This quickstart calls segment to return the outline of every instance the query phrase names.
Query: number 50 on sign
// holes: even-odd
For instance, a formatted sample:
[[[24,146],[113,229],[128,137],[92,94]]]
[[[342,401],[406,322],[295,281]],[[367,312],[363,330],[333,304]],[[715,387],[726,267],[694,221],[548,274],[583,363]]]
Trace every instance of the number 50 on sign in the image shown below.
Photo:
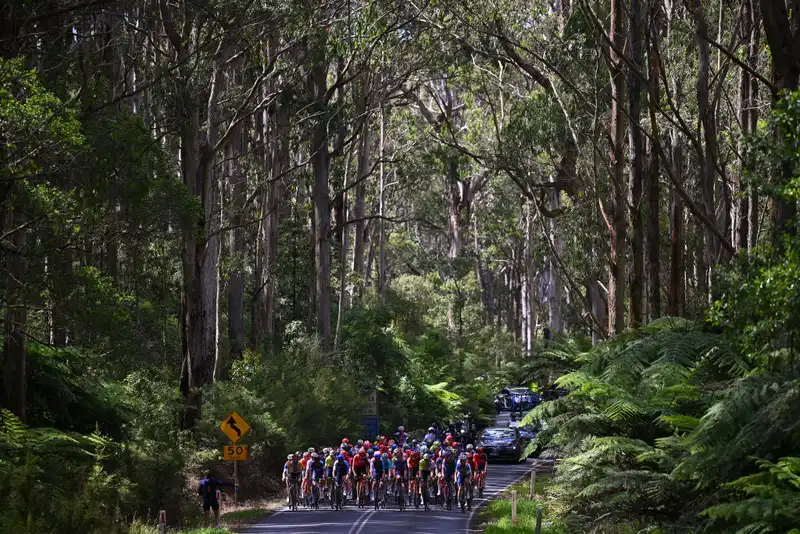
[[[223,447],[223,454],[224,460],[235,461],[242,461],[248,459],[248,445],[228,445]]]

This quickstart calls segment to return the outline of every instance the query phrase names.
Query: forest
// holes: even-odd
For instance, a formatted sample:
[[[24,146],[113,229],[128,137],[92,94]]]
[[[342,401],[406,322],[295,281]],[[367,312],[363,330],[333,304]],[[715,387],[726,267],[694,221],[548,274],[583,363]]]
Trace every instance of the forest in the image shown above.
[[[0,300],[3,336],[0,390],[0,531],[27,533],[134,533],[162,508],[181,525],[196,525],[199,512],[190,487],[204,468],[222,469],[219,420],[234,409],[247,414],[251,457],[240,475],[244,494],[275,493],[285,452],[360,434],[363,393],[378,388],[382,433],[402,422],[410,432],[466,412],[488,419],[494,391],[511,383],[567,388],[571,393],[528,416],[549,423],[536,444],[562,465],[548,492],[548,505],[565,532],[800,532],[800,363],[794,335],[800,333],[800,244],[797,208],[800,190],[800,0],[85,0],[5,0],[0,7]]]

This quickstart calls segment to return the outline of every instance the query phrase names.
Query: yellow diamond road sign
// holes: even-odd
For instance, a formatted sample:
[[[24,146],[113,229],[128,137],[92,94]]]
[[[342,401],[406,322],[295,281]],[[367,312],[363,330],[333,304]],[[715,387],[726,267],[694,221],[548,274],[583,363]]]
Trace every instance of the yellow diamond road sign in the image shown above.
[[[220,425],[220,428],[232,442],[236,443],[244,436],[248,433],[251,427],[235,410],[231,414],[224,418]]]

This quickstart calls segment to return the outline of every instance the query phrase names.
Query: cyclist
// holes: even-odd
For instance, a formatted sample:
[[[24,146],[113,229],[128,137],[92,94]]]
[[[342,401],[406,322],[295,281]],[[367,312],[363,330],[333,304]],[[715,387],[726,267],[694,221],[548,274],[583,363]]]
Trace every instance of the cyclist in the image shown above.
[[[309,485],[319,485],[324,480],[325,474],[325,463],[319,457],[315,451],[311,455],[311,460],[308,464],[306,477]],[[313,505],[317,505],[319,502],[312,502]],[[313,498],[313,491],[310,492]]]
[[[328,495],[333,478],[333,468],[335,463],[336,457],[334,449],[325,449],[324,454],[325,458],[324,462],[325,468],[325,478],[326,482],[325,487],[325,496],[329,496]]]
[[[302,454],[302,458],[300,462],[302,473],[301,499],[303,499],[310,494],[310,486],[311,484],[310,479],[307,478],[308,470],[308,465],[311,460],[311,452],[306,452]]]
[[[219,487],[235,487],[234,483],[225,482],[212,477],[210,469],[204,472],[204,474],[198,488],[198,494],[203,498],[204,526],[206,526],[209,518],[210,511],[213,510],[215,518],[215,525],[219,528],[219,503],[216,496],[216,492]]]
[[[398,427],[398,432],[394,433],[397,438],[396,442],[401,446],[405,444],[407,439],[407,435],[403,426],[402,425]]]
[[[352,466],[351,477],[357,483],[353,484],[353,488],[357,489],[358,481],[366,475],[368,464],[366,452],[364,448],[362,448],[354,455],[351,464]]]
[[[282,481],[286,483],[287,491],[287,504],[290,503],[289,493],[291,488],[291,485],[299,482],[302,471],[299,459],[299,453],[287,455],[287,461],[284,465],[282,479]]]
[[[420,460],[419,465],[420,493],[425,495],[425,499],[427,503],[427,497],[428,483],[431,473],[434,468],[434,464],[429,453],[425,453]]]
[[[370,471],[372,479],[372,496],[373,500],[377,499],[378,495],[380,481],[385,473],[384,468],[384,464],[380,455],[374,455],[371,461],[371,471]]]
[[[348,458],[343,454],[339,454],[335,459],[332,470],[334,483],[334,491],[336,491],[336,487],[341,487],[350,473],[350,465],[346,458]],[[342,487],[342,493],[344,496],[344,490]],[[332,502],[335,499],[331,498]]]
[[[409,474],[408,463],[399,449],[395,453],[394,459],[392,463],[392,475],[397,485],[397,491],[399,491],[401,486],[404,488],[408,480]]]
[[[458,492],[459,503],[463,492],[468,490],[472,475],[472,468],[470,464],[467,460],[466,454],[462,454],[459,458],[458,462],[456,466]],[[468,491],[466,497],[467,499],[471,498]]]
[[[422,451],[414,449],[410,451],[407,461],[411,479],[416,479],[418,474],[420,461],[422,456]]]
[[[428,444],[429,445],[436,441],[436,436],[434,432],[434,428],[433,427],[429,427],[423,439],[423,441],[427,442]]]
[[[483,472],[485,477],[488,472],[487,468],[488,464],[488,460],[483,448],[479,446],[476,451],[473,455],[473,467],[476,479],[480,477]]]
[[[442,461],[440,473],[440,484],[442,491],[450,483],[453,481],[454,476],[456,469],[456,462],[451,451],[448,450],[444,453],[444,457]],[[451,494],[449,498],[453,498]]]

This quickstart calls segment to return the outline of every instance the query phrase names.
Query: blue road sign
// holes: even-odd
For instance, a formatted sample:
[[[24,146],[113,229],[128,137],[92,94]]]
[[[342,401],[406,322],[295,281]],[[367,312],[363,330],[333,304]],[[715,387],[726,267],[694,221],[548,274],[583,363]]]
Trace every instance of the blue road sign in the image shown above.
[[[364,426],[366,434],[365,438],[372,440],[379,434],[379,417],[362,417],[362,425]]]

